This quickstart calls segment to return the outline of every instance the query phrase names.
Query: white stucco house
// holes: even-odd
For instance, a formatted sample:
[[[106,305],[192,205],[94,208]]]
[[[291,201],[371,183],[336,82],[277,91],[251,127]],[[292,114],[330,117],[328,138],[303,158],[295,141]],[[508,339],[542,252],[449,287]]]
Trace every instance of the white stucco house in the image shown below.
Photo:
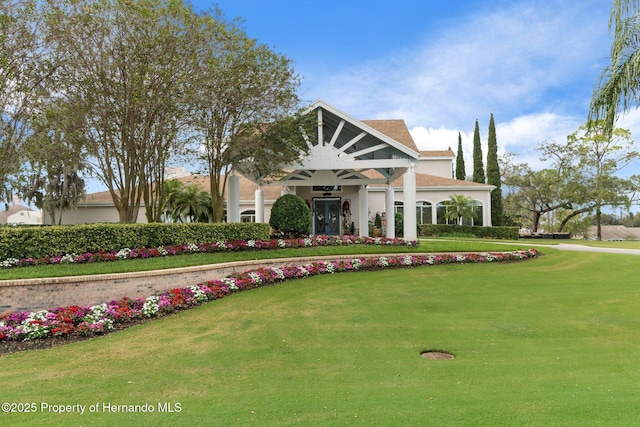
[[[23,206],[20,199],[17,195],[13,195],[12,206],[7,206],[5,210],[0,211],[0,224],[25,224],[34,225],[41,224],[43,219],[42,212]]]
[[[313,135],[303,135],[310,152],[298,163],[285,168],[285,175],[279,179],[249,178],[237,171],[227,178],[227,221],[232,222],[250,221],[268,222],[271,207],[277,198],[286,193],[298,194],[312,209],[312,234],[345,234],[353,222],[358,235],[368,235],[368,223],[378,213],[386,215],[386,236],[395,237],[395,225],[393,212],[403,212],[405,239],[416,239],[417,225],[427,223],[446,223],[443,204],[455,193],[470,197],[476,202],[478,218],[473,225],[491,226],[490,194],[494,186],[453,179],[455,155],[451,150],[419,151],[403,120],[359,120],[319,99],[309,107],[308,113],[317,117],[317,132]],[[108,192],[89,194],[85,201],[78,204],[77,210],[64,212],[63,223],[116,222],[118,217]],[[179,177],[185,184],[196,182],[207,190],[209,183],[207,177],[188,175]],[[137,221],[145,222],[143,209]]]

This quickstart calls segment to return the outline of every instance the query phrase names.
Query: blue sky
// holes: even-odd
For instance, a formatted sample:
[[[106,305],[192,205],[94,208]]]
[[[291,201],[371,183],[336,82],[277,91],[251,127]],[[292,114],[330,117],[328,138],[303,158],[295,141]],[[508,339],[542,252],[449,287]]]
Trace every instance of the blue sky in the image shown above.
[[[302,95],[309,103],[321,98],[358,119],[404,119],[420,150],[457,148],[457,133],[462,132],[466,163],[470,169],[474,124],[478,118],[486,157],[486,137],[490,115],[495,114],[499,151],[519,153],[519,160],[539,167],[535,145],[546,140],[565,141],[586,119],[590,98],[600,72],[607,65],[611,40],[607,29],[612,0],[561,0],[479,1],[473,0],[437,1],[423,0],[369,1],[325,0],[321,2],[306,0],[221,0],[216,3],[228,18],[242,17],[247,34],[292,59],[303,79]],[[618,125],[631,130],[634,137],[640,134],[640,114],[632,112]],[[195,9],[202,11],[214,6],[215,2],[192,0]]]

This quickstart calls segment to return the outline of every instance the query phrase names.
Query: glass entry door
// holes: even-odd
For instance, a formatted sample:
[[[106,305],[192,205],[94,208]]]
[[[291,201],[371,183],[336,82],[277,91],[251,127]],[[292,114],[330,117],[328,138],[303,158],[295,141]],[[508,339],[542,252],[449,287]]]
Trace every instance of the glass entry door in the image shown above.
[[[313,201],[313,233],[317,235],[340,235],[340,216],[341,198],[315,198]]]

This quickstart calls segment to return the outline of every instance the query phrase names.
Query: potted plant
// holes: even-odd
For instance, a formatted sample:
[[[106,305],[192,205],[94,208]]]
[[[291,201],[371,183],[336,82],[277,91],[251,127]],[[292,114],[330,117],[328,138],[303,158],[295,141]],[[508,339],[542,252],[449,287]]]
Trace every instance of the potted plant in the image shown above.
[[[382,219],[379,213],[376,213],[374,223],[374,237],[380,237],[382,234]]]

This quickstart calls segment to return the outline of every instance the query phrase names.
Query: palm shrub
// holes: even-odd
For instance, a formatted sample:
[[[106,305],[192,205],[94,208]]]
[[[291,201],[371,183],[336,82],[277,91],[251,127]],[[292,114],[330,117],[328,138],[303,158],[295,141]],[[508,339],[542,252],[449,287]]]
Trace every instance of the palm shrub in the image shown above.
[[[269,223],[272,228],[278,233],[286,237],[295,237],[309,234],[311,226],[311,212],[305,201],[301,197],[291,194],[286,194],[276,200],[272,208]]]
[[[477,219],[477,216],[475,212],[476,203],[472,198],[458,194],[452,194],[446,204],[446,211],[445,216],[447,219],[455,221],[455,224],[462,225],[463,220]]]

